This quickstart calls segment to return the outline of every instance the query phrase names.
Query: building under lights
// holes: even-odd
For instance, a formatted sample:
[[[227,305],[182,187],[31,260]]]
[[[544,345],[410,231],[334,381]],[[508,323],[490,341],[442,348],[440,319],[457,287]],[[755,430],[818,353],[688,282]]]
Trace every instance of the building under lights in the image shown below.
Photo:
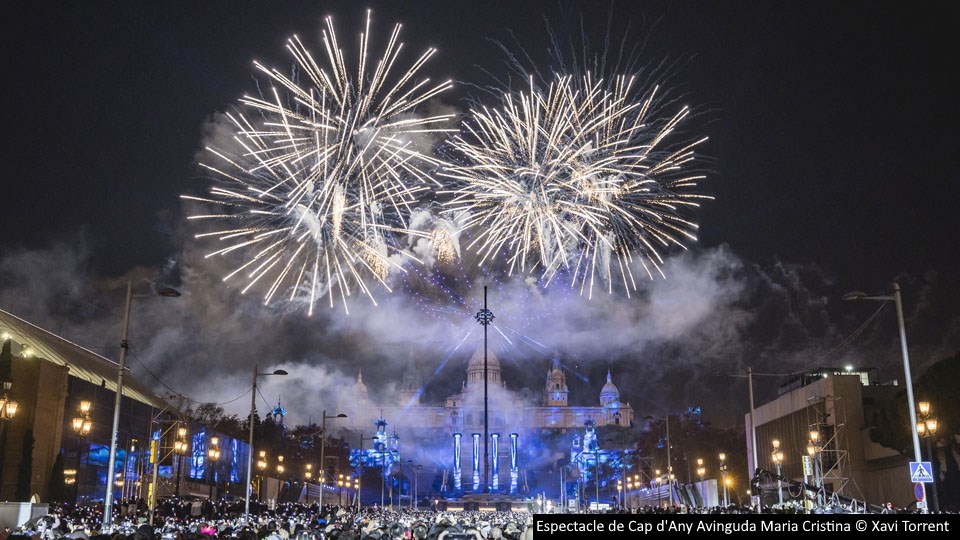
[[[517,392],[509,389],[502,377],[501,365],[495,353],[488,351],[489,432],[534,431],[582,429],[588,420],[599,426],[630,426],[634,418],[634,411],[631,405],[620,401],[620,392],[608,370],[605,383],[600,390],[598,404],[593,406],[575,406],[569,404],[569,393],[565,373],[556,357],[546,373],[540,404],[531,404]],[[484,366],[483,347],[479,346],[467,362],[465,378],[459,391],[448,396],[442,404],[421,404],[419,398],[421,385],[414,374],[411,362],[404,371],[400,385],[398,403],[392,406],[381,406],[370,402],[369,393],[360,373],[354,387],[354,401],[352,405],[351,428],[370,429],[370,419],[381,415],[392,423],[424,430],[437,430],[449,433],[470,433],[483,431],[483,402]]]
[[[756,433],[758,462],[754,464],[749,412],[745,416],[747,453],[749,474],[753,477],[755,469],[776,470],[772,460],[774,440],[778,441],[784,457],[781,466],[783,476],[798,481],[815,482],[814,476],[807,474],[814,468],[804,466],[811,443],[811,432],[815,432],[818,440],[814,450],[816,469],[827,492],[879,505],[889,501],[900,507],[906,507],[915,501],[913,489],[909,476],[908,458],[871,440],[868,425],[882,404],[900,388],[894,384],[877,385],[872,379],[876,372],[834,368],[824,368],[805,373],[781,386],[778,397],[756,408],[754,417]]]
[[[56,499],[84,503],[104,500],[118,365],[114,362],[0,309],[0,332],[3,348],[0,357],[0,380],[4,386],[2,398],[17,404],[15,414],[0,417],[0,501],[27,501],[34,497],[43,503]],[[211,481],[220,489],[242,491],[247,443],[180,420],[175,408],[128,373],[125,377],[119,424],[114,497],[121,499],[146,497],[151,471],[148,458],[150,438],[159,438],[162,458],[158,472],[158,494],[163,495],[175,492],[178,481],[181,494],[207,496]],[[208,461],[205,454],[214,437],[218,437],[222,458],[215,463]],[[184,427],[183,455],[174,455],[175,433]]]

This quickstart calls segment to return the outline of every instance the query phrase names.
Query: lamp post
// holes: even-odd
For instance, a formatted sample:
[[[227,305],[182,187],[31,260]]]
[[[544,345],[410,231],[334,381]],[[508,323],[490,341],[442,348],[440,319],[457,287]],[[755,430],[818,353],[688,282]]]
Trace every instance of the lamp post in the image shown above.
[[[725,507],[729,505],[728,493],[727,484],[727,474],[726,453],[721,453],[718,455],[720,464],[719,466],[721,474],[723,486],[723,503]]]
[[[258,456],[257,467],[258,471],[257,480],[257,498],[262,499],[262,482],[263,476],[268,466],[266,451],[260,450]],[[249,501],[247,501],[247,510],[249,507]]]
[[[189,444],[187,440],[188,430],[187,428],[182,426],[177,428],[177,436],[174,445],[174,452],[177,457],[177,475],[175,489],[175,495],[179,500],[184,457],[189,448]]]
[[[781,465],[784,458],[783,452],[780,449],[780,440],[774,439],[772,443],[774,449],[771,455],[772,460],[775,464],[777,475],[778,497],[778,502],[781,506],[783,503],[782,484],[781,469]]]
[[[671,509],[674,505],[673,485],[672,481],[674,478],[671,459],[670,428],[669,430],[669,414],[666,414],[663,418],[665,422],[666,440],[667,466],[669,501]],[[653,420],[658,418],[647,415],[646,420]],[[659,496],[659,489],[658,491],[658,498]]]
[[[212,504],[213,496],[214,484],[216,477],[216,464],[220,457],[219,440],[217,436],[210,437],[210,445],[208,449],[207,456],[210,462],[209,466],[210,474],[210,479],[209,494],[208,498]]]
[[[809,440],[807,448],[807,452],[812,461],[814,476],[814,484],[817,488],[816,501],[818,508],[822,507],[824,501],[821,496],[822,490],[822,480],[820,476],[821,472],[820,459],[822,448],[820,438],[820,434],[818,430],[811,430],[809,434]]]
[[[92,430],[93,423],[91,417],[92,403],[87,400],[82,400],[78,406],[78,411],[80,415],[72,419],[72,428],[77,437],[77,462],[74,486],[75,487],[74,500],[75,506],[78,502],[81,477],[82,453],[84,444],[87,436]]]
[[[662,471],[659,469],[655,469],[654,474],[654,478],[651,482],[651,487],[655,487],[657,494],[657,507],[660,508],[661,506],[661,492],[660,488],[662,484]],[[638,489],[640,484],[637,484]]]
[[[487,348],[488,344],[487,333],[487,328],[495,317],[492,311],[487,308],[487,287],[485,284],[484,289],[484,308],[475,315],[476,321],[484,327],[484,366],[483,373],[484,389],[483,393],[484,401],[484,448],[483,481],[484,491],[489,490],[488,465],[489,461],[488,454],[488,379]]]
[[[931,491],[931,506],[930,510],[935,513],[939,512],[939,508],[938,493],[936,483],[936,478],[938,477],[937,466],[939,459],[938,455],[931,451],[931,439],[935,439],[938,428],[938,420],[931,415],[932,410],[929,402],[921,401],[918,405],[919,418],[916,425],[918,435],[925,440],[926,449],[928,457],[931,463],[931,473],[934,478]],[[932,448],[936,449],[936,442]]]
[[[323,492],[327,479],[325,463],[325,447],[326,429],[325,427],[327,419],[346,418],[348,416],[342,413],[328,416],[325,410],[322,413],[321,438],[321,451],[320,474],[320,489],[319,506],[322,507],[323,503]]]
[[[699,490],[701,495],[701,499],[703,499],[704,490],[703,489],[703,483],[706,472],[706,468],[704,465],[704,460],[701,458],[697,458],[697,467],[696,472],[698,476],[700,485]],[[706,501],[702,500],[704,508],[706,506]]]
[[[410,504],[411,509],[415,509],[418,505],[417,504],[417,496],[418,478],[419,472],[422,467],[422,465],[416,463],[411,460],[406,461],[411,464],[411,468],[414,472],[414,477],[413,490],[411,499]]]
[[[251,399],[251,407],[248,421],[249,425],[249,435],[247,457],[247,472],[246,477],[247,487],[245,495],[244,520],[244,524],[249,523],[250,489],[249,485],[252,474],[252,454],[254,450],[254,420],[256,404],[257,388],[257,381],[258,377],[275,375],[280,376],[288,375],[285,370],[279,369],[269,373],[262,373],[258,371],[258,367],[256,364],[253,368]],[[265,453],[261,451],[261,457],[265,459]]]
[[[915,461],[920,462],[922,458],[918,434],[914,428],[918,419],[915,407],[915,400],[913,390],[913,385],[905,329],[900,288],[895,281],[892,285],[893,295],[869,295],[860,291],[854,291],[843,295],[842,299],[848,301],[857,300],[894,301],[896,307],[901,345],[901,349],[910,418],[910,424]],[[921,500],[925,500],[925,484],[921,483],[920,490]],[[927,510],[924,504],[922,512],[927,514]]]
[[[121,404],[124,381],[125,361],[128,348],[128,338],[131,306],[134,295],[132,291],[133,287],[132,281],[128,281],[126,288],[126,293],[118,369],[113,418],[110,441],[110,448],[108,456],[107,482],[102,523],[102,529],[109,532],[112,524],[113,500],[113,484],[112,479],[114,479]],[[180,297],[180,292],[171,288],[160,288],[156,292],[159,296],[168,297]]]
[[[2,337],[3,341],[0,353],[0,387],[2,387],[2,394],[0,394],[0,462],[3,462],[2,456],[6,449],[6,428],[8,421],[15,417],[18,407],[18,402],[12,399],[9,394],[12,387],[12,342],[8,334],[4,333]],[[0,475],[2,475],[2,470],[0,470]]]

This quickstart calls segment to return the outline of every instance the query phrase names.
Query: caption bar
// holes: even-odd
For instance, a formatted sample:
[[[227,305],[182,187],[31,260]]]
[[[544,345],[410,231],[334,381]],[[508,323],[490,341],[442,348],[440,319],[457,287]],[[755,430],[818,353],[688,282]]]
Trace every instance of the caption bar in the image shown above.
[[[542,538],[581,537],[585,534],[643,535],[666,534],[690,536],[695,535],[793,533],[846,533],[879,535],[955,535],[960,529],[960,514],[936,515],[902,514],[894,515],[862,514],[668,514],[537,514],[534,518],[534,534]]]

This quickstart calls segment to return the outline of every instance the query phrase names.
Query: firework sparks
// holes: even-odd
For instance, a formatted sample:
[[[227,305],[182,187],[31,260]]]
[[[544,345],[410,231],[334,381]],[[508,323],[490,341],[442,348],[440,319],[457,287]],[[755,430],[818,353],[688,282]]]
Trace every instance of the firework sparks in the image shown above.
[[[214,184],[206,197],[183,196],[217,209],[211,213],[192,215],[188,219],[210,220],[226,225],[196,236],[217,238],[225,245],[207,256],[224,256],[239,250],[248,258],[223,279],[246,278],[244,292],[263,280],[266,304],[280,291],[289,291],[289,299],[308,298],[310,314],[318,297],[328,297],[331,308],[337,295],[348,310],[347,297],[359,290],[376,303],[367,279],[371,277],[389,290],[386,281],[390,269],[403,269],[390,258],[398,237],[406,233],[411,206],[434,181],[427,170],[441,163],[419,147],[425,134],[443,133],[450,115],[419,116],[417,106],[451,88],[450,80],[434,85],[417,75],[436,50],[428,49],[403,72],[398,72],[401,24],[395,26],[379,59],[371,61],[370,11],[360,38],[357,66],[350,69],[329,17],[322,35],[325,55],[320,63],[295,35],[286,45],[296,64],[293,77],[255,62],[256,69],[267,76],[272,86],[266,96],[245,96],[239,101],[249,113],[227,114],[238,148],[235,152],[208,148],[214,160],[200,165],[212,173]]]
[[[473,241],[466,247],[478,250],[482,264],[498,254],[505,254],[509,273],[539,269],[548,285],[561,269],[570,272],[572,283],[591,296],[595,282],[602,281],[610,293],[618,276],[628,296],[636,288],[634,260],[651,279],[654,271],[662,275],[661,250],[674,246],[685,248],[685,240],[695,240],[696,224],[683,217],[684,210],[699,206],[698,200],[711,197],[694,192],[702,176],[685,171],[694,157],[693,148],[707,139],[675,145],[670,137],[690,112],[685,108],[665,119],[657,118],[657,89],[638,99],[633,77],[617,77],[609,84],[588,74],[582,77],[559,76],[545,89],[536,88],[532,77],[526,91],[504,93],[499,107],[473,109],[464,135],[455,137],[450,144],[460,159],[442,174],[457,183],[446,211],[471,213],[465,224],[476,232]]]

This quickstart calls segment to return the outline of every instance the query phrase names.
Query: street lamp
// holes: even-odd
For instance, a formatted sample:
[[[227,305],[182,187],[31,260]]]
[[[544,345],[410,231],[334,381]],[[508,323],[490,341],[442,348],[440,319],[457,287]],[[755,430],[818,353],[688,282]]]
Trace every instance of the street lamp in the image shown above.
[[[704,465],[704,460],[701,458],[697,458],[697,467],[696,472],[698,476],[700,485],[699,490],[702,498],[704,492],[703,483],[706,472],[706,468]],[[701,501],[704,503],[704,507],[706,507],[706,501]]]
[[[418,480],[419,472],[423,465],[417,464],[412,460],[407,460],[407,462],[411,464],[411,467],[414,472],[414,480],[412,496],[410,504],[411,504],[411,509],[415,509],[418,505],[417,502]]]
[[[671,449],[669,423],[669,413],[663,417],[665,421],[667,460],[667,471],[669,483],[668,488],[670,507],[674,507],[673,483],[674,475],[672,474]],[[659,419],[652,416],[648,416],[644,419],[650,420]],[[659,490],[658,492],[658,498],[659,496]]]
[[[254,420],[256,404],[257,388],[257,381],[258,377],[275,375],[278,376],[284,376],[288,374],[285,370],[279,369],[269,373],[262,373],[258,371],[258,367],[256,364],[253,368],[251,399],[251,407],[248,421],[249,425],[249,436],[247,458],[247,472],[246,477],[247,487],[245,495],[244,520],[244,524],[249,523],[250,487],[249,485],[252,474],[252,454],[254,450]],[[265,453],[261,451],[261,458],[265,459]]]
[[[175,495],[179,500],[180,494],[180,488],[184,458],[189,448],[189,444],[187,440],[188,429],[182,426],[177,428],[177,434],[174,446],[174,453],[176,454],[177,464],[177,475],[175,489]]]
[[[725,507],[729,505],[728,493],[727,484],[727,474],[726,453],[720,453],[718,457],[720,462],[720,470],[722,478],[723,488],[723,503]]]
[[[133,281],[127,281],[126,293],[120,350],[113,417],[108,458],[107,482],[102,523],[102,529],[109,532],[112,524],[113,492],[113,482],[108,479],[114,478],[121,404],[124,382],[125,361],[128,348],[128,338],[131,306],[134,295],[132,291],[133,287]],[[164,288],[156,289],[156,294],[163,297],[178,297],[182,294],[173,288]],[[135,295],[138,297],[150,295]]]
[[[919,417],[916,426],[919,437],[923,438],[925,442],[927,454],[931,464],[931,473],[934,477],[931,493],[931,512],[939,512],[939,505],[936,481],[939,458],[931,449],[931,439],[935,439],[938,428],[938,420],[931,416],[932,410],[929,402],[923,401],[918,403]],[[936,442],[934,442],[933,449],[936,450]]]
[[[82,400],[78,406],[78,411],[80,415],[72,419],[71,426],[74,432],[77,436],[77,462],[75,480],[75,484],[74,505],[79,497],[79,492],[81,476],[80,474],[82,462],[82,450],[87,436],[92,430],[93,423],[90,416],[92,408],[92,403],[87,400]]]
[[[906,390],[909,409],[911,430],[915,461],[920,462],[922,459],[918,433],[912,428],[916,423],[918,418],[915,408],[915,400],[913,390],[913,385],[904,322],[900,289],[899,285],[896,282],[892,283],[893,295],[869,295],[860,291],[854,291],[843,295],[842,299],[848,301],[857,300],[894,301],[896,307],[900,339]],[[925,500],[925,484],[921,483],[920,489],[922,497],[918,497],[921,501]],[[925,505],[922,513],[928,513]]]
[[[256,486],[256,490],[258,495],[258,499],[262,497],[262,482],[263,476],[268,466],[266,451],[260,450],[258,454],[258,459],[256,465],[258,470]]]
[[[820,477],[821,472],[820,459],[822,448],[820,440],[820,434],[818,430],[814,429],[809,432],[809,440],[806,450],[812,461],[814,476],[814,484],[817,489],[816,499],[818,508],[824,503],[821,497],[822,487],[822,481]]]
[[[320,475],[320,489],[319,506],[322,507],[323,503],[323,493],[327,478],[325,463],[325,448],[326,430],[325,425],[327,419],[346,418],[348,416],[342,413],[328,416],[324,409],[322,412],[321,439],[321,452]]]
[[[284,460],[284,456],[280,455],[277,456],[278,464],[276,468],[277,472],[277,473],[282,475],[284,472],[285,468],[283,464]]]
[[[0,352],[0,381],[2,389],[2,394],[0,394],[0,442],[4,442],[4,446],[0,448],[0,453],[5,452],[5,442],[6,438],[5,433],[7,422],[15,417],[19,404],[9,396],[12,386],[12,343],[8,334],[4,333],[3,336],[2,352]]]
[[[771,455],[772,460],[776,467],[778,491],[778,501],[781,506],[783,503],[782,485],[781,466],[785,454],[780,450],[780,441],[777,439],[773,439],[772,444],[774,449]]]
[[[207,455],[211,463],[209,464],[210,476],[209,498],[212,503],[215,477],[215,472],[216,464],[220,457],[219,440],[218,436],[212,436],[210,439],[210,445],[208,449]]]

